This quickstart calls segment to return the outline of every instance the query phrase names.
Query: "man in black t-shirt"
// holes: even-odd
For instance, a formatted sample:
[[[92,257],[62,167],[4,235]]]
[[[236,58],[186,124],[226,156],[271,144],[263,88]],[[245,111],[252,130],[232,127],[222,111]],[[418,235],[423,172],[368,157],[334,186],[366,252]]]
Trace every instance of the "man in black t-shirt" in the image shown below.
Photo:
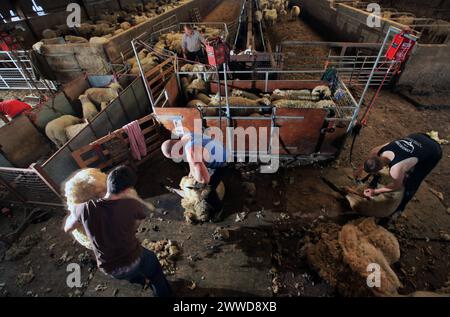
[[[360,172],[364,171],[370,174],[377,174],[383,167],[388,166],[390,170],[390,176],[394,179],[392,183],[380,188],[374,189],[369,188],[365,190],[364,195],[368,197],[397,190],[404,186],[404,196],[395,214],[398,215],[403,212],[406,206],[415,194],[423,181],[426,177],[436,166],[442,157],[442,149],[438,143],[425,134],[416,133],[375,148],[371,152],[370,158],[365,161],[364,165],[360,168]]]
[[[107,177],[107,193],[105,198],[94,201],[92,200],[76,206],[75,212],[70,214],[66,220],[64,230],[69,232],[82,226],[91,241],[99,269],[104,273],[118,279],[123,279],[144,285],[148,279],[156,296],[160,297],[171,296],[172,292],[169,284],[164,275],[158,259],[154,253],[142,247],[135,234],[140,222],[146,218],[143,205],[135,199],[127,198],[128,192],[134,188],[137,178],[135,173],[127,166],[118,166]]]

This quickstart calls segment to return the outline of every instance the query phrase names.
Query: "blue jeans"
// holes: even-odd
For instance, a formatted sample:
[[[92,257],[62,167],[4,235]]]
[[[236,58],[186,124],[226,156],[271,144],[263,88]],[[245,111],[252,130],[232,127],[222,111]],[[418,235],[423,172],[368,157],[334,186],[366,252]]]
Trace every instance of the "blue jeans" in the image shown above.
[[[151,251],[143,247],[143,250],[140,262],[138,266],[132,270],[124,274],[115,276],[113,277],[120,280],[127,280],[132,283],[141,284],[143,287],[146,283],[146,279],[150,280],[150,284],[154,294],[158,297],[168,297],[172,296],[172,290],[166,278],[165,277],[160,264],[155,254]]]

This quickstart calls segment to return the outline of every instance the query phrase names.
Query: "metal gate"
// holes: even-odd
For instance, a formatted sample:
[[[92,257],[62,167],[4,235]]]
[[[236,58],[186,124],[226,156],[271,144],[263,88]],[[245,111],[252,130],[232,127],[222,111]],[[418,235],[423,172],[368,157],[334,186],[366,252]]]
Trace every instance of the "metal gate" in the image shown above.
[[[59,206],[63,205],[59,192],[56,186],[39,165],[33,164],[28,168],[12,168],[0,167],[0,197],[5,201],[10,201],[30,204],[49,205]]]
[[[56,87],[52,81],[38,81],[32,69],[30,60],[28,55],[28,51],[14,51],[14,53],[10,51],[0,51],[0,89],[4,90],[21,89],[38,89],[45,90],[49,88],[56,91]]]
[[[382,46],[381,43],[358,43],[336,42],[318,42],[286,41],[278,45],[276,55],[283,70],[301,70],[321,73],[326,69],[330,67],[336,68],[341,78],[347,85],[356,86],[361,86],[366,85],[377,59],[378,52]],[[370,83],[371,86],[378,86],[383,80],[390,66],[395,62],[386,60],[383,56],[379,62],[372,79]],[[386,77],[385,84],[388,85],[394,80],[394,73],[392,68]],[[295,78],[283,78],[286,79],[297,79]]]

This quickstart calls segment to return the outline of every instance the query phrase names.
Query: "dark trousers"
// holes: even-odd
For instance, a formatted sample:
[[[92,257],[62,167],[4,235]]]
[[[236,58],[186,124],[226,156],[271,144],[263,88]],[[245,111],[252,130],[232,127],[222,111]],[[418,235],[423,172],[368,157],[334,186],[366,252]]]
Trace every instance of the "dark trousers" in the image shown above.
[[[210,178],[209,187],[210,185],[211,190],[209,194],[205,199],[208,204],[209,204],[210,208],[210,217],[214,214],[218,213],[222,210],[223,206],[223,202],[222,201],[219,197],[216,190],[222,180],[224,175],[225,175],[226,167],[224,166],[225,167],[220,167],[215,169],[214,172]]]
[[[151,251],[143,247],[143,252],[141,256],[141,260],[138,266],[134,269],[122,275],[113,277],[120,280],[127,280],[132,283],[140,284],[144,286],[146,283],[146,279],[150,280],[150,284],[155,296],[160,297],[168,297],[172,296],[172,291],[170,286],[167,280],[164,275],[163,271],[159,262],[155,254]]]
[[[442,158],[442,150],[440,146],[437,142],[433,141],[433,147],[432,154],[430,158],[426,161],[420,163],[415,166],[413,170],[406,178],[405,185],[404,183],[405,190],[403,198],[396,212],[403,212],[411,199],[413,198],[421,184],[426,177],[436,166]]]
[[[186,56],[189,61],[192,61],[202,63],[204,64],[206,62],[205,55],[203,49],[201,49],[195,52],[186,52]]]

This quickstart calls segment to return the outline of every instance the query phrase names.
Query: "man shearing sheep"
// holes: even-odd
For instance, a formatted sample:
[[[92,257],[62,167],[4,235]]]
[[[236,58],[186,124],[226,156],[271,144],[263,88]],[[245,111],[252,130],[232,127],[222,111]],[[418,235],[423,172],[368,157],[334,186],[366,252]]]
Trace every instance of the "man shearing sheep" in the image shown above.
[[[70,232],[78,228],[83,227],[90,241],[100,270],[107,275],[120,280],[126,280],[144,285],[148,279],[155,295],[159,297],[167,297],[172,295],[172,290],[164,275],[160,264],[156,256],[153,252],[142,247],[135,234],[140,222],[146,218],[143,205],[135,199],[129,198],[130,194],[136,183],[137,177],[133,170],[126,166],[119,166],[109,173],[107,180],[107,194],[103,199],[93,200],[75,206],[75,210],[67,217],[64,228],[65,232]]]
[[[390,175],[393,179],[392,183],[380,188],[374,189],[366,189],[363,194],[369,198],[379,194],[390,192],[397,190],[404,186],[404,195],[402,200],[396,211],[392,217],[394,219],[404,211],[407,204],[414,196],[422,182],[431,171],[435,168],[442,157],[442,149],[438,143],[425,134],[417,133],[408,136],[377,147],[372,150],[370,156],[359,169],[355,173],[355,177],[360,177],[363,170],[367,173],[371,174],[375,174],[388,165],[390,171]]]
[[[165,157],[176,160],[183,159],[189,163],[190,170],[190,174],[200,186],[210,186],[210,193],[205,200],[210,206],[213,212],[217,214],[221,213],[223,206],[222,201],[219,197],[216,190],[220,183],[224,175],[226,169],[227,159],[227,153],[222,144],[222,143],[204,134],[201,135],[192,133],[187,133],[179,140],[168,140],[163,143],[161,147],[162,152]],[[176,191],[181,196],[183,196],[183,191]]]
[[[190,61],[198,62],[203,63],[205,62],[205,55],[203,49],[203,45],[205,44],[205,40],[199,31],[193,29],[192,25],[186,24],[184,27],[184,32],[182,40],[182,46],[183,54],[184,58]]]

